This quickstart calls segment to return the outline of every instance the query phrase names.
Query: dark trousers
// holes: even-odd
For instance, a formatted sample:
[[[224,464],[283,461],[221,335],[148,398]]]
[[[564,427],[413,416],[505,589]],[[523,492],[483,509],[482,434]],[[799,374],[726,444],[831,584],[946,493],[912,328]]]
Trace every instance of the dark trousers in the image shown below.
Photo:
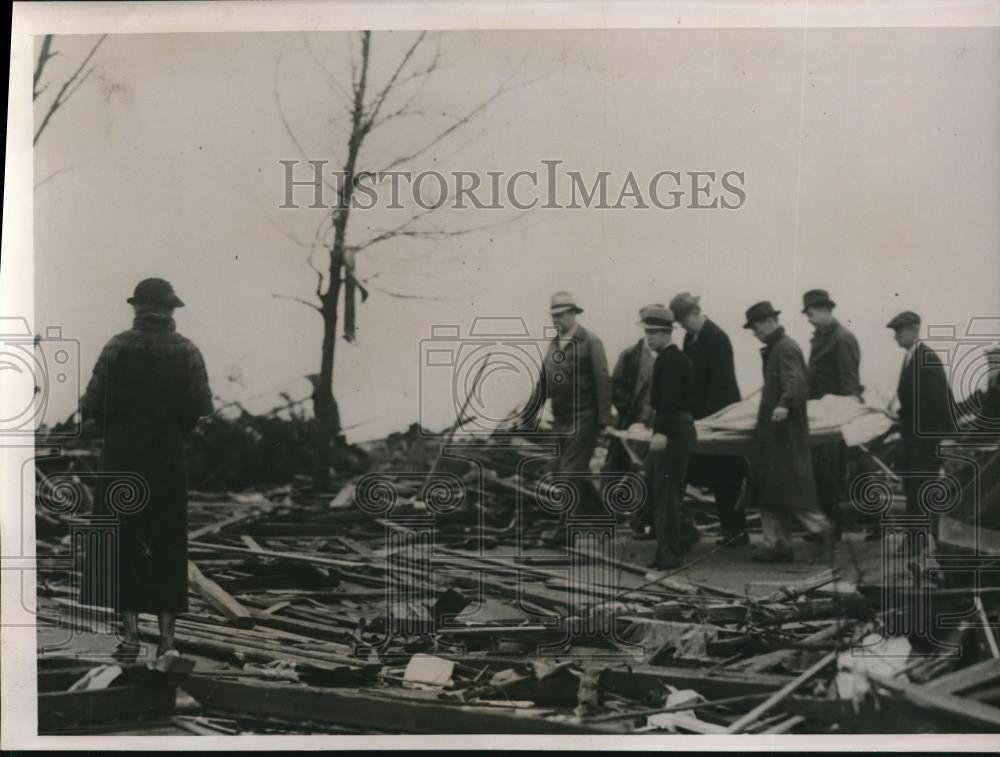
[[[696,441],[696,432],[693,422],[681,423],[669,437],[666,449],[649,452],[650,490],[651,494],[654,524],[657,540],[656,563],[663,567],[673,567],[683,564],[685,551],[682,540],[681,525],[681,510],[687,477],[687,469]]]
[[[939,474],[942,462],[937,453],[937,441],[920,439],[904,433],[902,462],[903,485],[906,502],[907,515],[926,515],[929,511],[920,505],[920,489],[930,480]]]
[[[844,523],[840,504],[846,499],[847,447],[842,440],[816,446],[812,448],[813,471],[820,507],[836,529],[840,529]]]
[[[623,474],[633,472],[643,472],[643,469],[648,469],[648,465],[637,465],[627,450],[625,440],[612,436],[609,441],[607,457],[604,468],[604,473],[616,473]],[[633,512],[629,519],[632,529],[636,531],[644,531],[647,526],[651,528],[653,524],[652,511],[650,504],[649,487],[647,486],[647,495],[639,508]],[[646,470],[647,485],[649,483],[648,470]]]
[[[557,432],[565,435],[559,441],[560,452],[556,467],[560,473],[581,474],[571,478],[578,494],[578,505],[573,512],[586,515],[601,515],[606,513],[602,499],[591,476],[590,465],[597,443],[600,429],[596,416],[578,416],[575,421],[564,419],[556,419],[555,427]],[[564,523],[567,516],[572,513],[566,513],[562,519]]]
[[[747,473],[747,464],[744,457],[696,454],[691,457],[688,469],[687,481],[692,484],[709,488],[713,493],[722,534],[726,537],[745,532],[747,528],[745,509],[738,507],[743,484]]]

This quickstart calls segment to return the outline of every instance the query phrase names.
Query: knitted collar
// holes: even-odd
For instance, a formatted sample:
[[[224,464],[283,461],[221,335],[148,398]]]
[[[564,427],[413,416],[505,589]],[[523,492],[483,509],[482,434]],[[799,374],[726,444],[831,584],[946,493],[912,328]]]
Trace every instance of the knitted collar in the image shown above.
[[[155,333],[171,332],[175,331],[176,327],[173,317],[167,314],[153,311],[149,311],[136,316],[133,322],[133,328],[139,331]]]

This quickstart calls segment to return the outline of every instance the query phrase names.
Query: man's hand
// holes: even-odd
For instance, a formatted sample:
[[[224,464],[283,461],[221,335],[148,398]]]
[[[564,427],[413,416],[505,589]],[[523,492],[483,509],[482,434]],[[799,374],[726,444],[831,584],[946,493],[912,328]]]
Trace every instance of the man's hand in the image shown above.
[[[658,433],[653,435],[650,446],[652,451],[662,451],[666,449],[667,445],[667,437],[663,434]]]
[[[772,422],[776,423],[780,423],[784,422],[787,418],[789,413],[788,408],[779,406],[773,410],[772,415]]]

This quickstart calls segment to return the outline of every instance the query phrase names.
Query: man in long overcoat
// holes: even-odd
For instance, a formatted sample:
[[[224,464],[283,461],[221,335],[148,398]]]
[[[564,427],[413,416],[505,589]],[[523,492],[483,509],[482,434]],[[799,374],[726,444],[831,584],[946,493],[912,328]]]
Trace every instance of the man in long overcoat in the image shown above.
[[[790,530],[791,519],[797,519],[810,532],[829,538],[830,522],[818,507],[809,444],[806,365],[800,348],[778,323],[779,312],[769,302],[763,301],[747,309],[745,326],[765,345],[761,350],[764,381],[757,418],[755,451],[752,458],[749,491],[751,502],[760,509],[766,549],[751,559],[763,562],[790,562],[794,560]]]
[[[583,312],[570,292],[560,291],[551,296],[550,314],[557,331],[544,357],[541,373],[524,413],[524,420],[530,424],[536,419],[546,400],[550,402],[559,448],[557,470],[572,474],[579,493],[579,513],[584,514],[604,514],[601,498],[592,480],[588,480],[589,468],[601,431],[612,424],[611,405],[611,387],[604,348],[600,339],[577,322],[576,315]],[[565,517],[562,526],[552,540],[558,542],[564,537]]]
[[[919,340],[921,319],[918,314],[904,310],[886,325],[894,331],[895,342],[906,352],[898,381],[899,420],[903,453],[901,462],[907,513],[913,515],[923,514],[919,502],[919,490],[931,479],[938,475],[942,462],[937,453],[938,442],[955,430],[951,412],[952,396],[945,370],[938,355]]]
[[[669,307],[685,330],[683,352],[692,361],[694,374],[693,393],[693,417],[697,420],[711,415],[741,399],[735,372],[733,349],[729,338],[725,332],[702,312],[699,298],[685,291],[673,298]],[[714,496],[722,534],[719,543],[728,546],[744,546],[749,544],[745,510],[739,506],[739,499],[747,469],[746,460],[741,456],[696,454],[691,457],[688,469],[688,483],[709,487]]]
[[[814,328],[808,365],[809,399],[820,399],[827,395],[862,397],[863,388],[860,382],[860,349],[856,337],[833,316],[836,304],[825,290],[815,289],[803,294],[803,313]],[[840,505],[846,498],[847,448],[842,439],[817,446],[812,450],[814,476],[821,508],[833,524],[832,538],[839,541],[843,519]]]
[[[174,653],[174,631],[176,615],[188,609],[187,514],[187,488],[183,438],[201,418],[214,410],[203,357],[195,345],[175,331],[174,309],[184,305],[168,282],[154,277],[140,282],[128,302],[134,307],[133,328],[115,335],[103,348],[81,404],[103,431],[102,485],[97,504],[108,515],[108,503],[104,501],[115,484],[115,473],[141,478],[148,488],[148,500],[134,512],[119,513],[117,537],[117,607],[124,625],[124,638],[115,655],[125,662],[139,655],[138,613],[147,612],[158,616],[160,635],[158,654]]]

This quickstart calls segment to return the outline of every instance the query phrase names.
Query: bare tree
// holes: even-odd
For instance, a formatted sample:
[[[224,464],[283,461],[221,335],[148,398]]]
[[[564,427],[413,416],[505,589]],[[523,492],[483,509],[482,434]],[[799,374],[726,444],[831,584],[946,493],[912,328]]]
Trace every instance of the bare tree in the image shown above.
[[[332,122],[338,126],[346,119],[340,181],[329,189],[336,191],[336,201],[328,218],[317,228],[311,244],[289,237],[311,251],[322,247],[325,260],[321,266],[310,263],[316,275],[315,301],[282,295],[314,309],[324,321],[319,375],[313,376],[314,391],[316,464],[313,483],[320,490],[328,488],[333,443],[341,433],[339,410],[332,387],[338,329],[342,310],[344,339],[350,343],[355,339],[357,302],[367,300],[369,286],[394,297],[409,299],[438,299],[423,294],[394,291],[372,282],[378,273],[362,280],[357,276],[355,263],[358,253],[393,240],[436,240],[468,233],[486,226],[459,229],[427,228],[426,221],[433,210],[418,211],[396,225],[351,245],[347,239],[357,176],[393,170],[417,161],[480,116],[493,102],[514,87],[510,77],[486,98],[434,128],[433,133],[415,147],[364,172],[360,167],[365,141],[383,125],[402,118],[426,115],[416,104],[424,84],[440,70],[441,55],[440,46],[434,49],[427,33],[423,31],[404,51],[387,77],[378,86],[372,82],[373,34],[363,30],[351,54],[350,90],[341,84],[305,41],[307,50],[324,75],[328,90],[343,105],[342,117]],[[276,80],[275,95],[284,128],[304,159],[309,159],[282,108]]]
[[[37,144],[42,134],[57,111],[64,107],[87,79],[94,72],[94,67],[87,68],[92,58],[106,38],[107,34],[100,36],[77,67],[62,83],[41,119],[34,135],[33,144]],[[33,78],[33,103],[49,88],[51,82],[42,83],[47,62],[60,54],[52,49],[53,35],[45,35],[40,47]]]

